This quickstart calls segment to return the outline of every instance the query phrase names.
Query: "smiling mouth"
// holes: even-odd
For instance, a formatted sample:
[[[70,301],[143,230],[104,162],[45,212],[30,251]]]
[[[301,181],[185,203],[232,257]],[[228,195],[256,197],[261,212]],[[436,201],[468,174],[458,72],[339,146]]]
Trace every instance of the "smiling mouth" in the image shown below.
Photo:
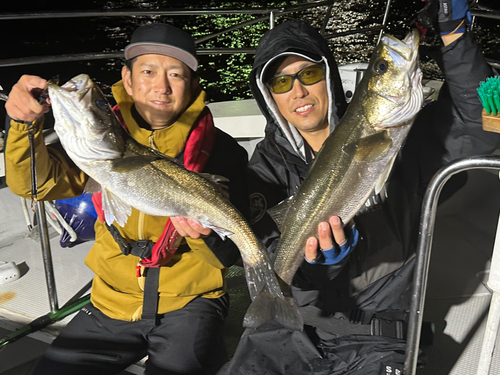
[[[311,104],[307,104],[309,105],[306,105],[299,107],[295,109],[295,112],[301,113],[306,111],[312,108],[314,106]]]
[[[151,101],[154,105],[163,106],[170,104],[170,102],[164,101],[153,100]]]

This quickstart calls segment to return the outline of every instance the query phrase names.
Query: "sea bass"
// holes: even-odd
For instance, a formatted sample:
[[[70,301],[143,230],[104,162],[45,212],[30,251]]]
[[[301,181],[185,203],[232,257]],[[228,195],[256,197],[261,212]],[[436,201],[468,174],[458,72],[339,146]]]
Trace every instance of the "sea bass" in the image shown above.
[[[292,329],[302,329],[302,319],[295,304],[282,293],[264,247],[255,236],[249,225],[214,182],[197,173],[186,170],[176,160],[136,142],[124,129],[101,91],[87,75],[82,74],[75,77],[62,86],[49,83],[48,90],[55,121],[54,128],[65,150],[74,163],[92,179],[92,192],[102,191],[102,205],[107,223],[125,224],[131,212],[131,207],[150,215],[167,217],[180,216],[197,219],[203,226],[213,229],[223,238],[229,237],[239,248],[244,264],[248,287],[253,302],[246,314],[244,324],[253,328],[273,319]]]
[[[337,215],[346,223],[350,221],[374,191],[377,194],[387,180],[395,158],[411,127],[415,114],[420,110],[423,100],[421,81],[422,75],[418,65],[418,56],[419,34],[415,29],[401,41],[389,35],[384,35],[373,53],[368,67],[345,114],[337,127],[327,139],[318,153],[308,175],[295,194],[270,212],[280,226],[281,236],[276,252],[274,268],[279,277],[289,286],[302,260],[307,238],[317,235],[318,224],[323,221],[327,222],[330,216]]]

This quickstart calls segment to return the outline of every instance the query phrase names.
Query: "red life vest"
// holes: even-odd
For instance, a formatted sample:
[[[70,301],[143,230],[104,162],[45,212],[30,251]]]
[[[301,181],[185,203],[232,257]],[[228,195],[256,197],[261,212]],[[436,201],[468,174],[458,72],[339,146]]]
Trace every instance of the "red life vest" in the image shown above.
[[[198,118],[194,123],[185,145],[184,154],[184,167],[190,171],[201,172],[205,165],[213,148],[215,138],[216,130],[213,122],[213,118],[208,107],[205,107]],[[169,218],[162,235],[153,246],[151,256],[141,259],[140,264],[146,267],[160,267],[168,263],[177,249],[176,243],[178,233]],[[102,206],[102,193],[93,194],[92,200],[100,221],[105,223],[104,213]],[[117,104],[113,109],[125,130],[127,128]]]

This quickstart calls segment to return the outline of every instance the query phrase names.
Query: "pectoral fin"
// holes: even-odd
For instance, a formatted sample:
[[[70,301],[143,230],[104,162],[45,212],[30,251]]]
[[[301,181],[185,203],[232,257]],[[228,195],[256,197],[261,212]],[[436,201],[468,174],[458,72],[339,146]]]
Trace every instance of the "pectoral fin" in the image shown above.
[[[383,172],[380,174],[379,179],[378,179],[374,189],[375,194],[379,194],[382,190],[389,177],[392,170],[392,168],[397,156],[397,153],[390,161],[387,165]]]
[[[354,157],[355,161],[360,162],[372,162],[376,160],[383,155],[390,149],[392,142],[388,131],[385,130],[366,137],[362,138],[355,144],[348,145],[344,147],[344,151],[348,153],[354,153]]]
[[[102,189],[102,206],[107,224],[110,225],[115,221],[121,226],[123,227],[127,221],[132,211],[131,206],[120,198],[107,189]]]

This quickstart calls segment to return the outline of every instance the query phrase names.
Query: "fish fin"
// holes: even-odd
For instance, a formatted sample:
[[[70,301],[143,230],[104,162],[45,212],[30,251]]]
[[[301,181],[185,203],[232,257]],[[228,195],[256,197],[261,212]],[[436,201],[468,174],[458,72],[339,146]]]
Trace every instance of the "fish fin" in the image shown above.
[[[159,157],[155,156],[133,156],[129,157],[115,159],[110,161],[111,169],[116,172],[124,173],[139,169],[159,159]]]
[[[234,234],[230,231],[223,228],[208,225],[204,226],[206,225],[202,223],[202,224],[204,227],[212,229],[215,232],[220,236],[222,240],[224,240]]]
[[[303,320],[296,303],[293,297],[288,297],[284,295],[280,287],[280,281],[275,274],[266,255],[264,255],[264,260],[253,265],[251,265],[244,260],[245,274],[249,292],[252,302],[247,311],[244,318],[243,326],[252,328],[256,328],[264,325],[269,326],[273,326],[278,325],[285,328],[295,330],[302,330],[303,324]],[[290,291],[290,287],[285,284],[285,290]]]
[[[373,162],[378,158],[386,153],[392,145],[392,141],[387,130],[385,130],[360,139],[356,145],[349,145],[344,148],[344,151],[348,152],[348,153],[353,151],[353,147],[355,147],[354,159],[358,162]]]
[[[293,195],[282,201],[273,207],[267,210],[268,215],[269,214],[276,224],[279,230],[281,230],[281,228],[285,219],[286,214],[288,211],[291,205],[291,201],[293,200],[294,195]]]
[[[84,193],[88,193],[92,194],[100,192],[102,189],[101,185],[96,181],[93,178],[89,177],[84,189]]]
[[[390,161],[386,166],[385,170],[380,174],[379,178],[376,183],[374,190],[374,192],[376,195],[380,193],[381,192],[391,173],[393,165],[397,157],[397,153]]]
[[[185,169],[185,167],[181,160],[178,159],[164,154],[157,150],[151,149],[153,148],[148,148],[148,151],[151,155],[156,156],[157,156],[158,161],[159,159],[163,159],[175,164],[180,167],[184,169]],[[149,153],[148,156],[150,156]]]
[[[123,227],[131,214],[132,210],[130,205],[117,196],[107,189],[102,189],[102,206],[107,224],[110,225],[115,221],[121,226]]]
[[[223,176],[206,173],[199,173],[199,175],[208,180],[216,184],[227,183],[230,181],[229,179]]]
[[[223,176],[206,173],[199,173],[199,175],[207,180],[222,194],[224,198],[229,199],[229,188],[227,184],[230,180]]]
[[[293,298],[279,297],[270,293],[265,287],[253,301],[247,310],[244,317],[243,324],[244,327],[255,328],[265,325],[278,325],[288,329],[300,331],[303,329],[303,319]]]

